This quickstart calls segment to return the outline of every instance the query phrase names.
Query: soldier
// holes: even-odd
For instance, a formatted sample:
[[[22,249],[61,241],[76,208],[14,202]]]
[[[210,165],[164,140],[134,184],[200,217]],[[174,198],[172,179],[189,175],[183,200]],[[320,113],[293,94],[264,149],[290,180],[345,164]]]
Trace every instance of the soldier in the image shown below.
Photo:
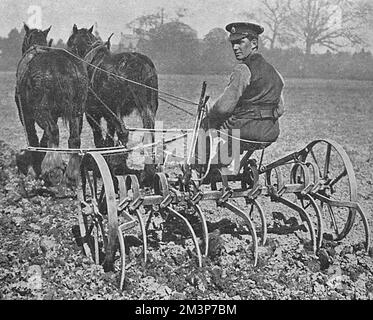
[[[226,30],[230,32],[229,37],[235,56],[239,63],[235,67],[232,73],[228,84],[221,95],[209,110],[207,116],[204,120],[203,125],[204,129],[211,128],[231,131],[238,128],[241,141],[240,148],[241,153],[246,149],[254,150],[268,145],[277,140],[280,132],[278,118],[283,114],[284,106],[282,91],[284,86],[284,80],[277,70],[269,63],[268,63],[258,51],[258,39],[260,34],[264,32],[264,28],[256,24],[239,22],[226,25]],[[248,143],[247,140],[259,143]],[[224,138],[222,134],[220,138]]]

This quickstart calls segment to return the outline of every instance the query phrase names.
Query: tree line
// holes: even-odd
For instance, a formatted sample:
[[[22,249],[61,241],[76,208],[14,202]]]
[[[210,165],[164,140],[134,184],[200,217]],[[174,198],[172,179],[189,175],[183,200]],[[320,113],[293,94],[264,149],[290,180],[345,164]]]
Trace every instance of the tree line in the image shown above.
[[[372,20],[372,7],[368,0],[261,0],[261,6],[252,12],[241,12],[238,20],[245,20],[260,23],[265,27],[265,32],[260,40],[260,49],[264,56],[279,69],[284,76],[289,77],[373,80],[373,58],[371,52],[363,49],[366,44],[361,30],[367,29]],[[159,73],[200,74],[228,74],[236,62],[230,44],[227,39],[227,32],[221,27],[213,28],[201,40],[197,36],[197,32],[189,25],[182,21],[188,14],[188,10],[182,8],[171,14],[162,8],[158,12],[138,17],[126,24],[139,39],[135,50],[148,55],[154,62]],[[0,70],[15,69],[20,56],[23,30],[12,29],[7,38],[0,38]],[[65,47],[64,41],[60,40],[54,44],[58,47]],[[358,45],[359,49],[351,50]]]

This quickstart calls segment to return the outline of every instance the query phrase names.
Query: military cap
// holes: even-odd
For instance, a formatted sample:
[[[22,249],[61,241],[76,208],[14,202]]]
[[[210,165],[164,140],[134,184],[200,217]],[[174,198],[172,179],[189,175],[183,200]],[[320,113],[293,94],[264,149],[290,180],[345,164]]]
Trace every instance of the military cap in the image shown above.
[[[249,35],[256,37],[262,33],[264,32],[264,28],[261,26],[253,23],[241,22],[234,22],[236,23],[231,23],[226,26],[226,30],[230,33],[229,37],[229,41],[233,41],[241,39],[246,37]]]

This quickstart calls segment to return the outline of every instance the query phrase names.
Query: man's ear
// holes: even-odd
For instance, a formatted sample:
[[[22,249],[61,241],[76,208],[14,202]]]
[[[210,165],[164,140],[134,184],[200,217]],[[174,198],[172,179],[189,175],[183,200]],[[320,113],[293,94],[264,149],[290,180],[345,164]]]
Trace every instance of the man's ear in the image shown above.
[[[252,49],[257,48],[258,48],[258,39],[254,38],[253,40],[252,38],[251,45]]]

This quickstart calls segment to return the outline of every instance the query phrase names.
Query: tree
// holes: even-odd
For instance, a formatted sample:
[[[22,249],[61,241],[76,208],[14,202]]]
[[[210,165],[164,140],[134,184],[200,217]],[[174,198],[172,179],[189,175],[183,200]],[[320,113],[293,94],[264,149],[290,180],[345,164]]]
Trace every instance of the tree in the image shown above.
[[[157,29],[159,27],[163,24],[165,19],[165,15],[164,8],[162,8],[156,13],[145,15],[140,16],[128,23],[127,26],[128,28],[132,29],[133,33],[141,37],[145,37],[145,36],[149,31],[153,29]]]
[[[98,28],[98,24],[99,23],[95,22],[94,27],[94,35],[98,40],[102,41],[102,39],[99,33]]]
[[[197,32],[188,25],[177,21],[165,23],[156,28],[149,30],[148,35],[148,39],[144,39],[138,43],[138,47],[139,51],[149,56],[153,60],[154,60],[158,70],[162,72],[181,73],[187,73],[197,71],[200,58],[199,42],[197,36]]]
[[[22,55],[22,44],[25,33],[24,28],[19,32],[17,28],[13,28],[9,33],[7,38],[1,39],[1,44],[0,48],[1,54],[1,68],[9,70],[16,68],[18,62]]]
[[[203,52],[201,58],[202,65],[205,72],[210,73],[220,73],[224,72],[231,71],[235,59],[230,45],[227,38],[227,34],[225,30],[221,28],[214,28],[207,33],[203,40]]]
[[[64,48],[66,49],[67,47],[65,43],[64,43],[62,39],[59,39],[56,44],[55,47],[60,48]]]
[[[267,30],[263,37],[265,40],[269,41],[270,45],[269,46],[272,51],[275,47],[277,42],[284,43],[290,43],[289,37],[285,31],[286,24],[289,19],[290,15],[290,11],[288,9],[288,2],[291,0],[261,0],[261,5],[262,5],[259,9],[259,14],[262,18],[262,20]]]
[[[146,37],[150,30],[153,30],[158,28],[165,23],[172,22],[180,22],[182,18],[183,18],[190,14],[188,9],[182,7],[176,8],[173,13],[169,13],[162,7],[155,13],[140,16],[128,23],[127,26],[128,28],[132,29],[133,33],[139,36],[142,38]]]
[[[306,56],[310,55],[313,47],[316,45],[322,46],[334,51],[348,44],[355,45],[364,43],[362,36],[360,34],[360,29],[367,17],[369,7],[360,2],[358,3],[347,0],[297,0],[289,2],[289,10],[291,14],[287,27],[287,34],[304,45]]]

